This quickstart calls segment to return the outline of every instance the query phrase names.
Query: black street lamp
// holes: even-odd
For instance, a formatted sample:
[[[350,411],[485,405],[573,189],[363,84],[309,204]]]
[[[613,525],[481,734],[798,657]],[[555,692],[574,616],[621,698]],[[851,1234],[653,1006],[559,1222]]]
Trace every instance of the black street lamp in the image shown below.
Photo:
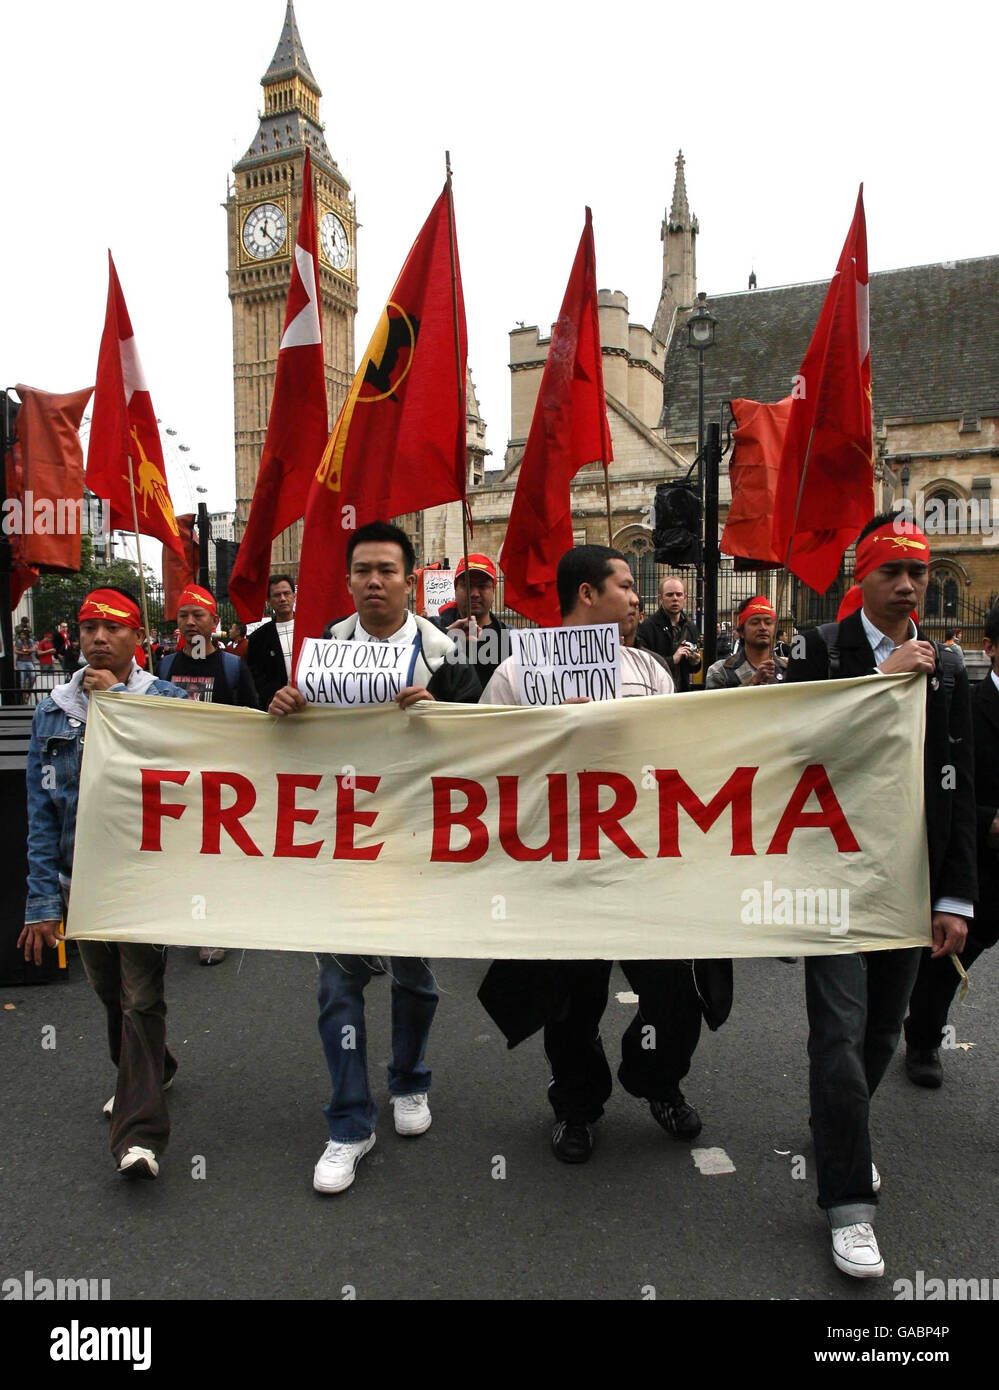
[[[704,353],[715,344],[715,329],[717,321],[707,308],[705,292],[699,292],[693,313],[686,320],[687,346],[698,353],[697,476],[697,490],[701,512],[704,517],[705,485],[704,376]],[[702,589],[697,607],[705,644],[705,658],[714,651],[716,635],[714,629],[708,634],[703,611],[703,584],[698,585]],[[705,544],[703,552],[706,556],[709,547],[713,547],[713,553],[717,551],[717,525],[713,537],[705,524]],[[714,567],[714,581],[717,586],[717,563]],[[713,610],[717,610],[717,592],[715,592]],[[717,499],[717,479],[713,492]],[[717,505],[714,513],[717,521]]]

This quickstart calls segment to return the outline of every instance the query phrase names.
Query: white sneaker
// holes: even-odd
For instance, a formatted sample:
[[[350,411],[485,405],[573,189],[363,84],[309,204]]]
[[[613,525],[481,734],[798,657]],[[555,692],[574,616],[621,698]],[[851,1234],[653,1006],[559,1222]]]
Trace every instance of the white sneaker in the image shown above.
[[[124,1176],[151,1179],[155,1178],[158,1174],[159,1166],[153,1151],[143,1147],[135,1146],[129,1148],[119,1163],[118,1171]]]
[[[315,1168],[313,1186],[316,1191],[324,1193],[336,1193],[346,1189],[353,1183],[359,1161],[375,1145],[375,1134],[373,1133],[366,1139],[354,1142],[343,1142],[329,1141]]]
[[[872,1191],[876,1194],[880,1191],[882,1184],[881,1177],[875,1164],[872,1161]]]
[[[417,1093],[412,1095],[392,1097],[395,1128],[399,1135],[414,1136],[424,1133],[430,1127],[432,1120],[427,1093]]]
[[[842,1272],[857,1278],[875,1278],[884,1275],[885,1267],[871,1223],[861,1223],[832,1229],[833,1261]]]

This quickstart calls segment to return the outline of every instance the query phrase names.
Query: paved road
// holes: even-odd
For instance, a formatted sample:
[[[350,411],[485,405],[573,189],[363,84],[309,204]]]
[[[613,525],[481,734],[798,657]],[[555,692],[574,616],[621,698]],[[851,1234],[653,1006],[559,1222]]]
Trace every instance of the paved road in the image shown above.
[[[802,970],[771,962],[737,962],[735,1011],[721,1033],[705,1035],[686,1089],[706,1121],[697,1147],[724,1149],[736,1171],[711,1177],[697,1170],[689,1148],[663,1135],[642,1104],[616,1089],[588,1165],[566,1168],[550,1154],[545,1062],[538,1037],[510,1052],[474,997],[484,966],[467,960],[437,963],[442,999],[431,1041],[434,1127],[418,1140],[395,1136],[387,1103],[388,981],[377,978],[368,989],[369,1035],[380,1115],[377,1143],[347,1194],[321,1199],[311,1189],[312,1168],[325,1142],[321,1108],[329,1087],[313,1014],[317,968],[311,955],[234,952],[220,968],[201,968],[192,950],[172,950],[168,971],[169,1037],[181,1067],[171,1098],[173,1136],[157,1182],[126,1184],[114,1172],[100,1109],[115,1080],[105,1049],[102,1011],[73,959],[68,980],[50,987],[1,990],[0,1070],[0,1275],[110,1278],[113,1298],[341,1298],[346,1288],[366,1299],[642,1299],[730,1299],[887,1300],[897,1277],[999,1277],[995,1095],[999,1024],[998,951],[976,966],[968,1002],[955,1011],[958,1040],[974,1046],[945,1053],[946,1084],[938,1093],[914,1089],[895,1061],[877,1099],[873,1132],[884,1185],[878,1231],[889,1269],[882,1281],[848,1280],[833,1268],[815,1195],[808,1138]],[[612,1054],[634,1006],[615,998],[629,986],[615,970],[604,1032]],[[55,1025],[55,1050],[41,1046],[44,1026]],[[808,1176],[792,1177],[793,1156],[803,1155]],[[204,1159],[205,1179],[191,1177],[196,1157]]]

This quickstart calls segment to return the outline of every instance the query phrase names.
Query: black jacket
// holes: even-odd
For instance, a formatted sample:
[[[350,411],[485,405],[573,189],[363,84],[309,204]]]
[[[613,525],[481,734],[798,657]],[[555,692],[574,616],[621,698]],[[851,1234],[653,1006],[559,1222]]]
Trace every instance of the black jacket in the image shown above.
[[[978,896],[975,854],[975,805],[973,748],[968,679],[965,671],[957,672],[949,708],[939,663],[935,674],[927,680],[924,779],[930,883],[933,901],[945,895],[975,902]],[[838,624],[839,678],[848,678],[872,674],[876,668],[859,610]],[[828,649],[818,628],[805,633],[805,656],[790,659],[786,678],[789,682],[827,679],[829,675]],[[945,776],[943,770],[953,765],[955,777]],[[920,630],[920,640],[931,640]]]
[[[511,654],[510,639],[504,636],[510,629],[496,614],[490,613],[490,624],[480,628],[480,640],[476,643],[474,667],[483,691],[497,668],[505,658]],[[444,631],[462,616],[455,603],[441,609],[436,617],[429,620]]]
[[[287,671],[279,637],[273,620],[263,624],[249,635],[246,660],[258,696],[260,708],[265,712],[277,691],[289,683]]]
[[[637,644],[665,658],[678,693],[691,690],[691,675],[701,668],[701,656],[698,647],[698,631],[693,621],[681,612],[675,634],[668,615],[660,605],[656,612],[640,624],[637,631]],[[678,645],[688,641],[694,645],[695,653],[689,661],[682,661],[674,668],[673,655]]]
[[[999,938],[999,851],[989,846],[987,836],[999,807],[999,693],[990,675],[974,687],[972,699],[975,759],[975,783],[977,826],[977,857],[979,884],[979,903],[976,908],[975,935],[994,944]]]

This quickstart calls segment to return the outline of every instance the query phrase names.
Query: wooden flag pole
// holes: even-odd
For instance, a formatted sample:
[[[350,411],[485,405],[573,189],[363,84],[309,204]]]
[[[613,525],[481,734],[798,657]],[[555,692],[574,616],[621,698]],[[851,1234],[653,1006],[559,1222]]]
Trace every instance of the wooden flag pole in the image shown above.
[[[127,459],[134,532],[136,540],[137,555],[143,622],[146,636],[144,644],[147,656],[148,668],[150,675],[155,675],[153,668],[153,659],[144,573],[141,556],[141,548],[139,533],[132,458],[130,453]]]
[[[459,405],[463,397],[464,385],[462,373],[458,319],[457,273],[451,162],[449,151],[445,151],[451,281],[457,393]],[[467,422],[462,418],[459,422],[459,444],[462,468],[462,537],[466,582],[468,587],[468,534],[469,504],[467,494]],[[469,642],[474,643],[477,637],[477,624],[472,616],[469,602]]]
[[[784,565],[778,583],[776,609],[778,626],[783,621],[782,609],[785,592],[790,571],[789,566],[794,537],[796,530],[814,435],[814,424],[810,432],[797,496],[793,522],[789,538]]]

